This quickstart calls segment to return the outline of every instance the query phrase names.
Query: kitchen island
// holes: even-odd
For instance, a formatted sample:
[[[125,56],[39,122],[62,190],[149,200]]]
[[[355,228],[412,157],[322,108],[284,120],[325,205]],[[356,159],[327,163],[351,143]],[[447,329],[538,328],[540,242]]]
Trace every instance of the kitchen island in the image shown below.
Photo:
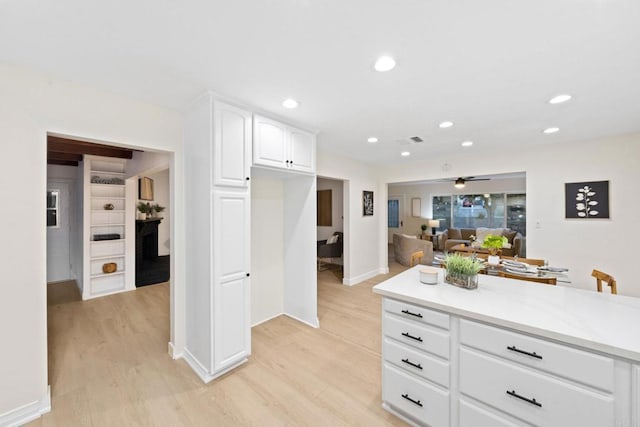
[[[552,286],[486,275],[480,275],[478,289],[471,290],[459,288],[443,283],[443,269],[436,286],[419,283],[419,272],[424,266],[416,266],[374,287],[374,292],[383,295],[383,407],[412,423],[435,426],[500,426],[529,425],[552,426],[640,426],[640,334],[636,331],[640,321],[640,299],[557,286]]]

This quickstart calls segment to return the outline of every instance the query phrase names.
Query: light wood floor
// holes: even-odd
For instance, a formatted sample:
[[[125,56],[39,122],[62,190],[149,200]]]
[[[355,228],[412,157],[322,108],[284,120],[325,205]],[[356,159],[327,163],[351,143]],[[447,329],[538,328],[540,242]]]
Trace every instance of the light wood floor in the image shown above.
[[[237,426],[327,426],[354,425],[371,426],[404,425],[402,421],[381,409],[381,368],[380,361],[381,299],[370,290],[373,285],[406,268],[390,262],[391,274],[377,277],[352,287],[340,285],[339,273],[333,269],[318,273],[318,307],[321,329],[313,329],[283,315],[252,329],[252,355],[248,363],[205,386],[183,360],[175,361],[166,354],[169,335],[169,286],[165,284],[143,287],[135,291],[82,302],[73,283],[49,285],[49,368],[53,410],[29,426]]]

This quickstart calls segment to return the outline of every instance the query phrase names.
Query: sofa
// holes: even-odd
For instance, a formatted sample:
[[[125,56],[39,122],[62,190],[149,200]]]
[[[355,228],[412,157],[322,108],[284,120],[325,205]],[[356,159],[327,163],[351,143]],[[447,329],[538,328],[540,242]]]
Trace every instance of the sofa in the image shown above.
[[[405,266],[411,266],[411,255],[418,251],[423,251],[424,255],[420,260],[420,264],[431,265],[433,261],[433,244],[429,241],[419,239],[415,236],[411,236],[402,234],[393,234],[393,241],[394,257],[397,262]]]
[[[458,228],[449,228],[439,236],[439,247],[443,249],[446,252],[450,251],[452,247],[463,243],[467,245],[471,244],[470,236],[478,236],[478,231],[481,229]],[[507,238],[508,242],[511,246],[511,248],[502,248],[502,255],[507,256],[517,256],[521,257],[525,256],[524,249],[524,237],[518,232],[507,229],[483,229],[496,236],[498,232]]]

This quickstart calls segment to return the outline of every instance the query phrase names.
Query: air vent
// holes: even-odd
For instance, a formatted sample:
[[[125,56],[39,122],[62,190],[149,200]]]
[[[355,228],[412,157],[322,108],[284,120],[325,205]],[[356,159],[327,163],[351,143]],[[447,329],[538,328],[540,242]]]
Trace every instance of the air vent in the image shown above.
[[[413,143],[422,143],[424,140],[421,138],[417,136],[414,136],[409,138],[412,144]]]

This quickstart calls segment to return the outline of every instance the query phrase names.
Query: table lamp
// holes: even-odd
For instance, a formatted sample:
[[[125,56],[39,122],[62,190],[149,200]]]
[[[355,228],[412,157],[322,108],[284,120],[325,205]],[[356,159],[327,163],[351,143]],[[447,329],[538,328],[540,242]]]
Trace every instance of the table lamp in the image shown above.
[[[431,227],[432,235],[434,235],[436,234],[436,230],[440,225],[439,220],[432,220],[434,219],[428,221],[429,228],[430,227]]]

